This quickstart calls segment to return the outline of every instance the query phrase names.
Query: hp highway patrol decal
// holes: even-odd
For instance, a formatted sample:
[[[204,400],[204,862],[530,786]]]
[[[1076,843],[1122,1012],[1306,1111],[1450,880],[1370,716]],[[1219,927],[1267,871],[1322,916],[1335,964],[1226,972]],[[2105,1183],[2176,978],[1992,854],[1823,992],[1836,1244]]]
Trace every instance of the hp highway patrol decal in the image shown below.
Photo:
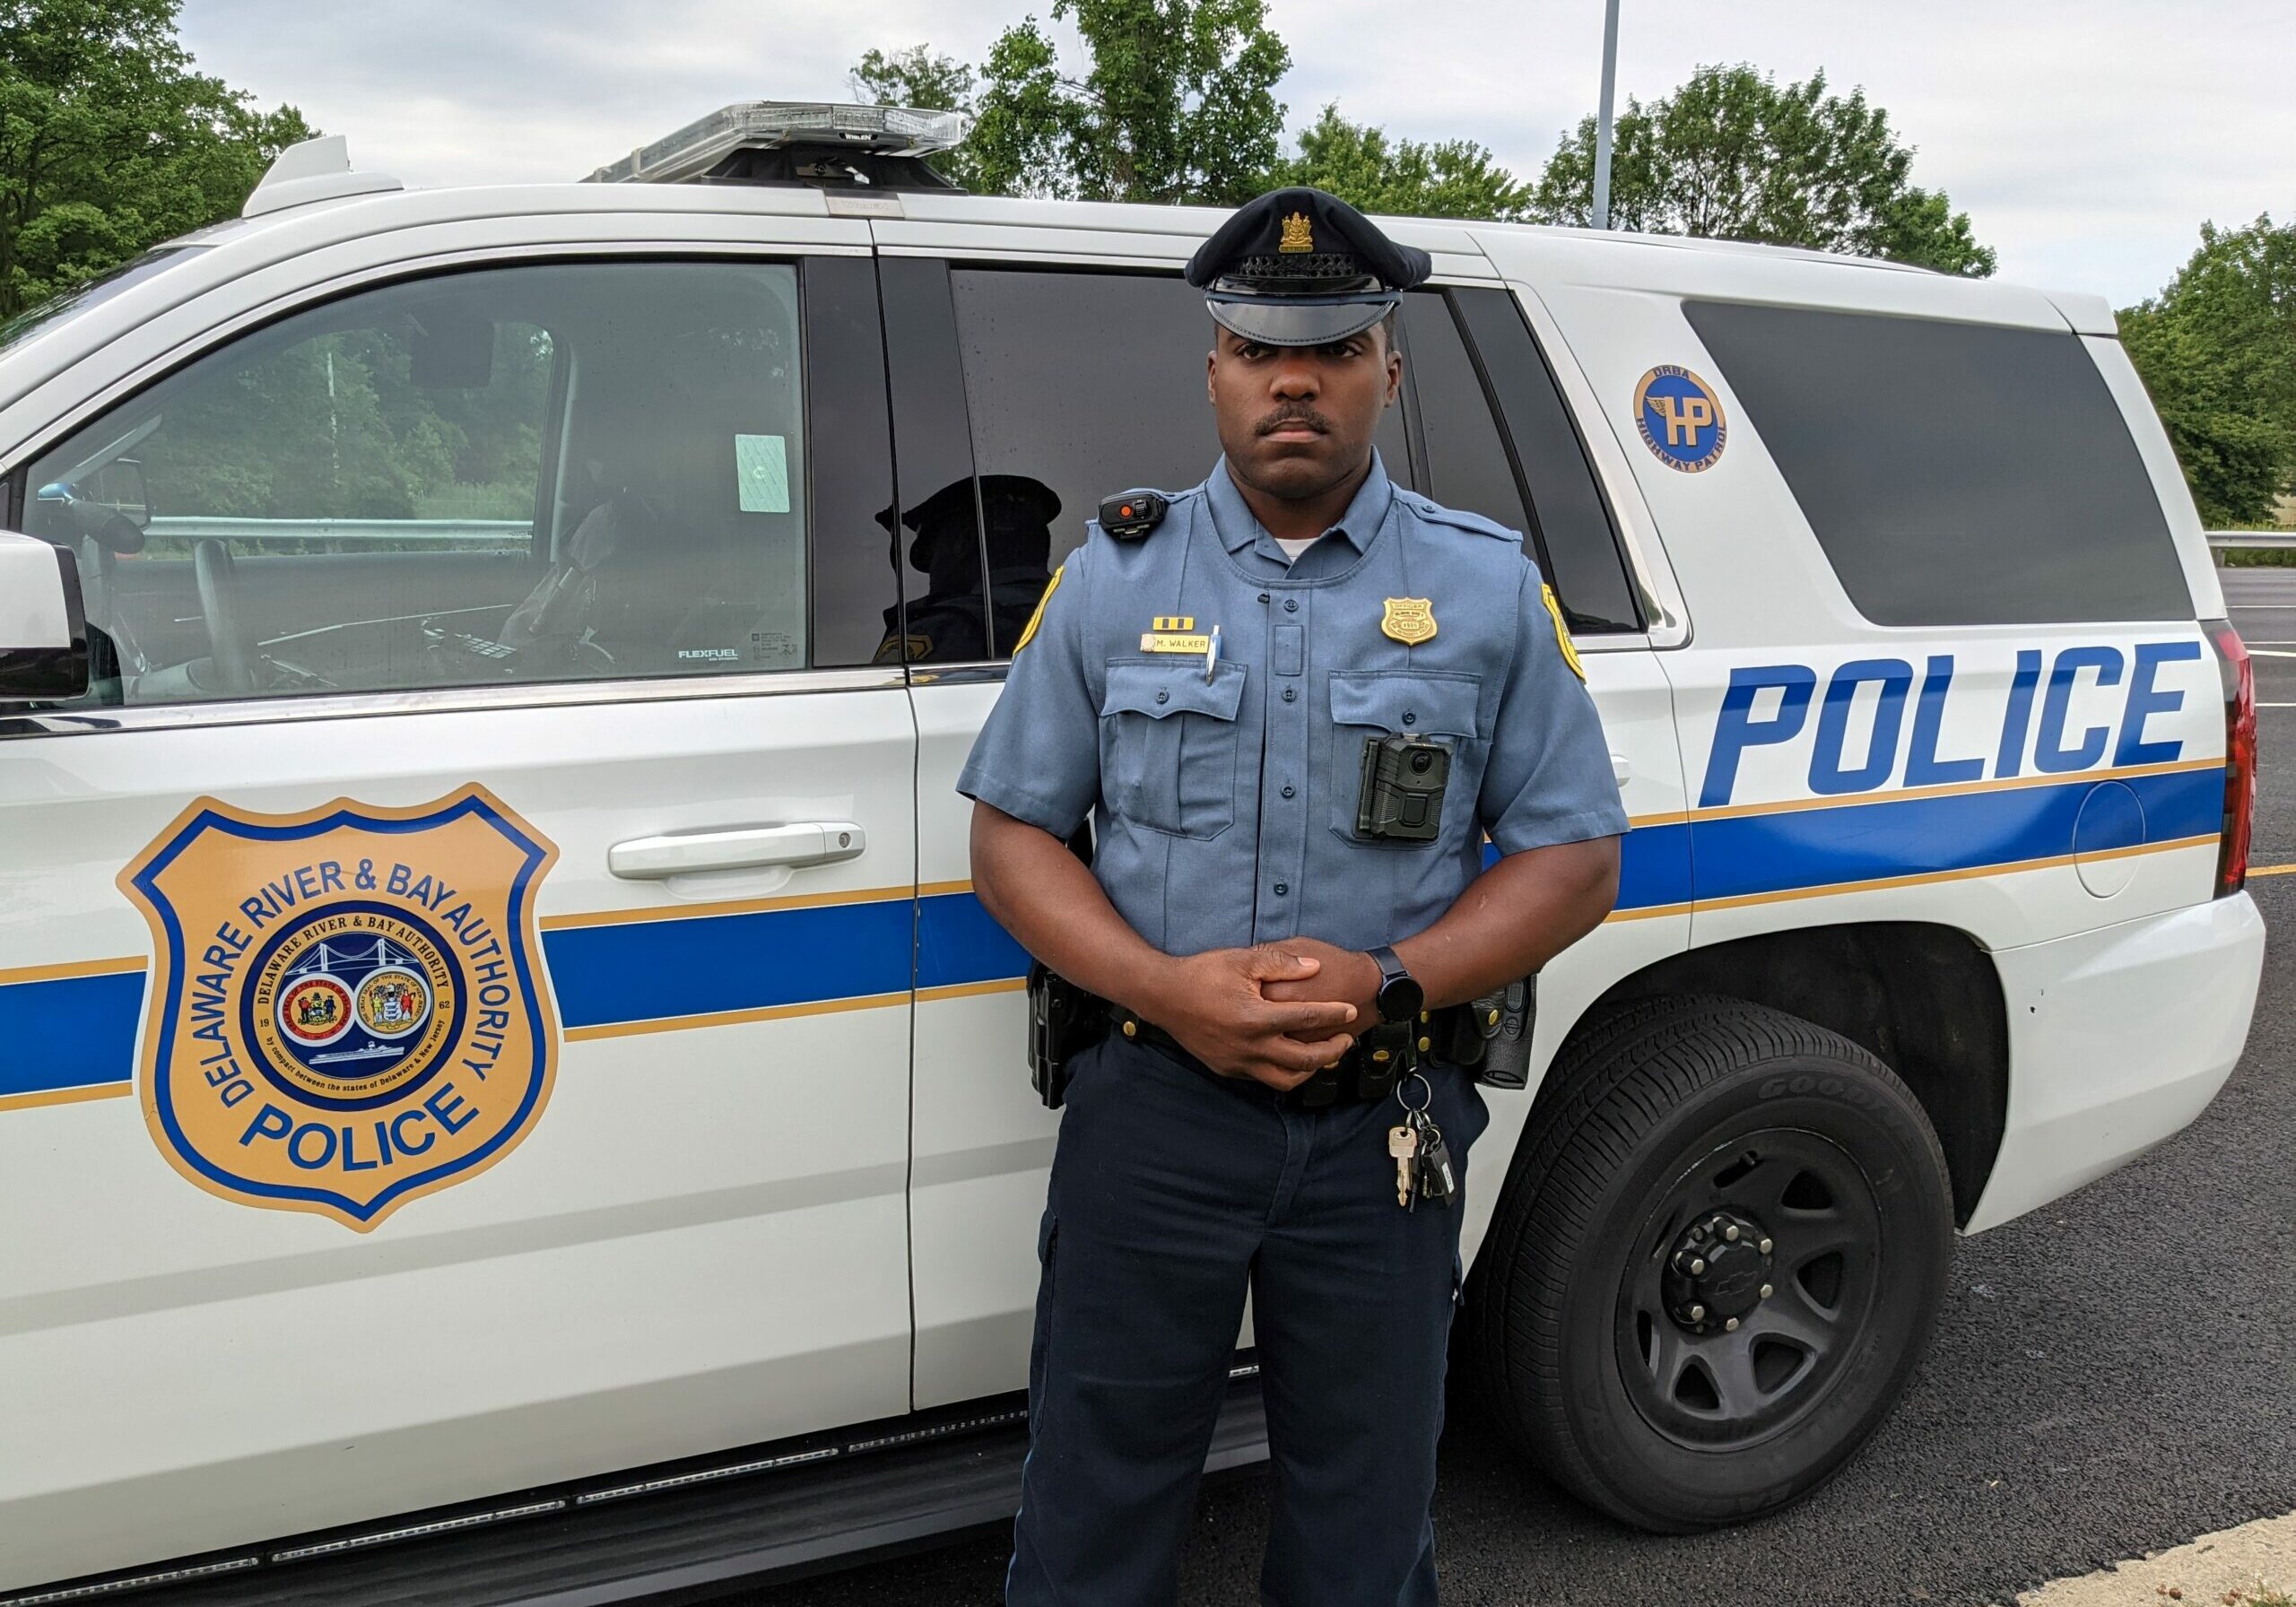
[[[519,1142],[548,1100],[554,1064],[556,1022],[535,934],[534,896],[557,850],[483,788],[473,786],[434,804],[400,811],[338,801],[300,815],[261,815],[204,798],[192,804],[118,879],[152,927],[157,961],[143,1038],[140,1091],[147,1124],[166,1159],[198,1187],[242,1203],[318,1212],[364,1232],[405,1201],[475,1174]]]
[[[1677,365],[1660,365],[1644,375],[1634,391],[1634,417],[1642,439],[1670,467],[1688,473],[1710,468],[1722,454],[1726,439],[1726,421],[1713,388],[1699,376]]]

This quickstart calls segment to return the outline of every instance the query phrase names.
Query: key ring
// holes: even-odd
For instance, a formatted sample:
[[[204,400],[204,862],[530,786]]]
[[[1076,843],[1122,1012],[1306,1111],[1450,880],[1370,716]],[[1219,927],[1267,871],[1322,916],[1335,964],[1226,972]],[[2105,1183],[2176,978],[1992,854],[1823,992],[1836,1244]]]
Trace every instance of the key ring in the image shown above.
[[[1431,1085],[1422,1074],[1415,1070],[1409,1073],[1396,1084],[1395,1096],[1406,1111],[1414,1115],[1423,1115],[1431,1104],[1432,1093]],[[1413,1107],[1405,1096],[1405,1086],[1415,1081],[1425,1091],[1425,1097],[1420,1106]]]

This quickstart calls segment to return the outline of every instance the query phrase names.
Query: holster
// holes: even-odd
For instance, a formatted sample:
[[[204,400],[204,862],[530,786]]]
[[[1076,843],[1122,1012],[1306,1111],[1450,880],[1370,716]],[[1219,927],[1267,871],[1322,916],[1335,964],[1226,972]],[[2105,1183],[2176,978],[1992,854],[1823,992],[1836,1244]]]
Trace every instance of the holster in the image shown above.
[[[1494,990],[1451,1016],[1452,1029],[1446,1042],[1437,1044],[1434,1052],[1470,1071],[1478,1084],[1515,1090],[1526,1087],[1536,1004],[1536,974]]]
[[[1109,1003],[1053,972],[1040,962],[1031,961],[1026,986],[1030,1009],[1028,1057],[1031,1083],[1046,1108],[1057,1109],[1063,1105],[1074,1059],[1106,1036],[1110,1025]]]

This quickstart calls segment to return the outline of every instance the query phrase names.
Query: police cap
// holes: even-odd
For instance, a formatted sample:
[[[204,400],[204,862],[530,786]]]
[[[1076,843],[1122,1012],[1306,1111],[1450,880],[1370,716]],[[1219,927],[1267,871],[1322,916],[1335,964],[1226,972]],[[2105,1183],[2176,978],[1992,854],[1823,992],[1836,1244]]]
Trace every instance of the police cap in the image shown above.
[[[1215,321],[1245,339],[1275,346],[1319,346],[1361,332],[1386,317],[1403,291],[1425,281],[1432,268],[1426,252],[1395,243],[1353,206],[1322,190],[1302,187],[1270,191],[1241,207],[1194,254],[1185,273],[1188,284],[1206,291],[1207,308]]]

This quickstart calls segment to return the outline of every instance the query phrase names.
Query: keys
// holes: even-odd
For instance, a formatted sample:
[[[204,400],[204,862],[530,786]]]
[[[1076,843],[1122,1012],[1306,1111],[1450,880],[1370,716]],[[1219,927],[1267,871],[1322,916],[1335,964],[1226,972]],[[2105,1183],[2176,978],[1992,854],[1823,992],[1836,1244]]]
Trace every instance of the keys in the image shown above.
[[[1420,1132],[1413,1164],[1418,1196],[1447,1208],[1452,1204],[1457,1190],[1456,1174],[1440,1131],[1423,1111],[1418,1113]]]
[[[1415,1125],[1406,1123],[1391,1127],[1388,1135],[1388,1151],[1396,1164],[1398,1205],[1407,1210],[1414,1209],[1417,1194],[1418,1177],[1414,1163],[1418,1153],[1419,1134]]]

